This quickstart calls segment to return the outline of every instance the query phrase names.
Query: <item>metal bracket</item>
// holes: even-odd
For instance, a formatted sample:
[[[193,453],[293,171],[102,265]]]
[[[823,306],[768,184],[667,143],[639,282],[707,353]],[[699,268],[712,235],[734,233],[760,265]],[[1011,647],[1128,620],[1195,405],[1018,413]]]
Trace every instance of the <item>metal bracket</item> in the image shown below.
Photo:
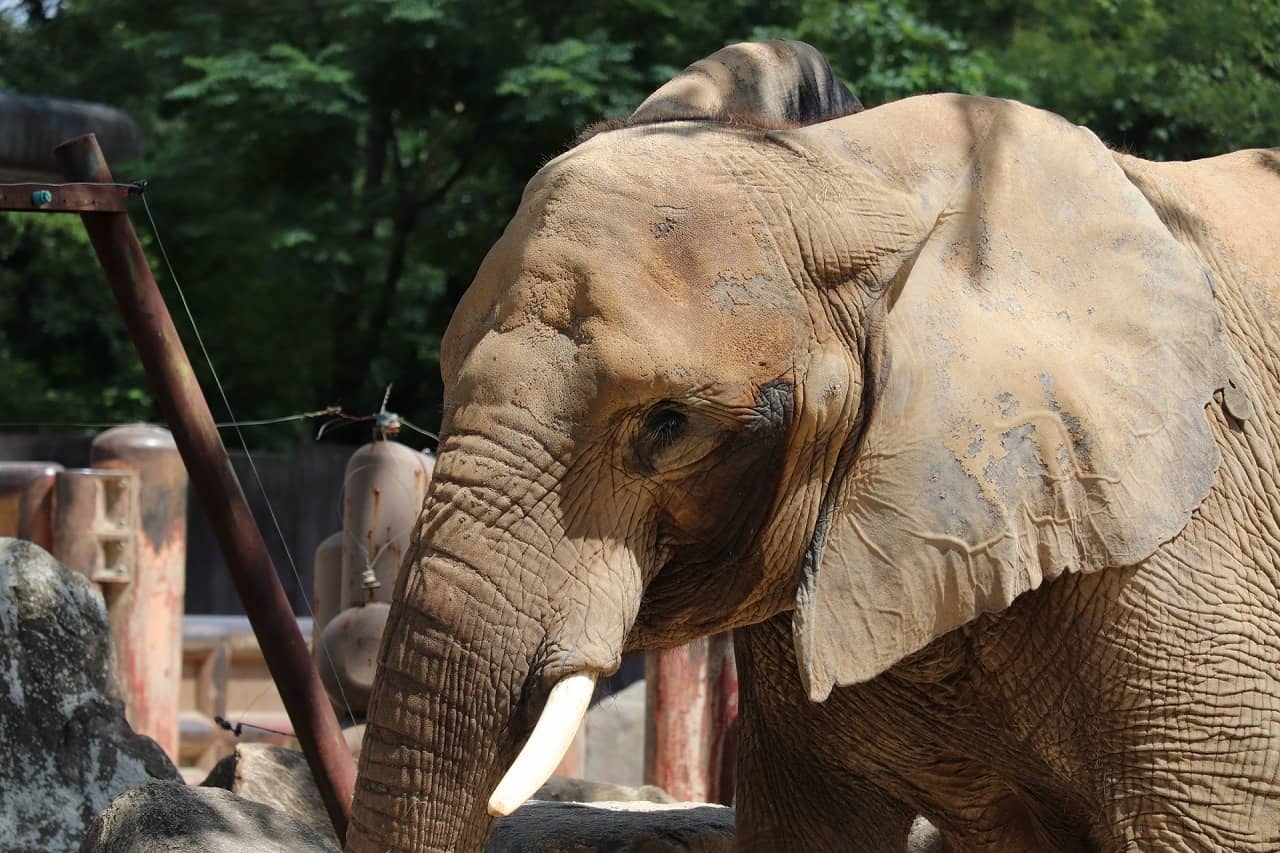
[[[128,584],[133,576],[136,559],[135,531],[138,525],[138,478],[133,472],[97,469],[74,469],[56,473],[55,484],[53,539],[53,555],[98,584]]]
[[[125,198],[138,191],[133,185],[117,184],[71,183],[65,184],[31,183],[0,184],[0,211],[59,213],[126,213]]]

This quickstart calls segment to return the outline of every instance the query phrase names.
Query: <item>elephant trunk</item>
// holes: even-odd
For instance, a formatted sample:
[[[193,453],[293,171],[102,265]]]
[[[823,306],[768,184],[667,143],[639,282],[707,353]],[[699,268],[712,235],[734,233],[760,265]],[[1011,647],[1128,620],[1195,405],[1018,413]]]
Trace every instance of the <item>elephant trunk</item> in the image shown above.
[[[612,670],[622,631],[635,614],[606,617],[604,629],[596,617],[614,608],[593,606],[580,573],[578,549],[564,549],[573,538],[530,510],[555,501],[530,478],[517,478],[508,461],[501,467],[474,454],[442,452],[416,543],[400,577],[384,637],[361,755],[348,847],[351,851],[479,851],[489,832],[493,815],[509,813],[537,789],[559,762],[587,707],[597,673]],[[585,635],[611,637],[605,645],[584,640]],[[585,631],[584,612],[592,610],[593,630]]]
[[[497,631],[486,641],[478,624],[474,636],[462,637],[432,614],[403,601],[395,602],[388,620],[380,665],[369,708],[347,847],[357,852],[479,850],[491,826],[485,802],[503,766],[515,752],[513,729],[521,694],[517,670],[495,680],[504,667],[511,671],[511,661],[504,661]]]

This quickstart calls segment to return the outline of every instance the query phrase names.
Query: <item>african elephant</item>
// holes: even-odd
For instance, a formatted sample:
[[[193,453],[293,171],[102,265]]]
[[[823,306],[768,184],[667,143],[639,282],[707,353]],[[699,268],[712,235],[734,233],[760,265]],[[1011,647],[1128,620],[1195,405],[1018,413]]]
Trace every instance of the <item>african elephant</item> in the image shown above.
[[[1252,150],[1189,163],[1152,163],[1109,150],[1090,131],[1018,102],[940,93],[863,110],[812,47],[788,41],[730,47],[685,70],[625,120],[600,127],[538,172],[453,316],[441,352],[447,399],[435,478],[395,595],[364,740],[349,846],[354,851],[480,849],[493,812],[513,809],[559,759],[598,674],[614,671],[624,651],[672,646],[712,632],[735,629],[741,685],[737,810],[738,843],[747,850],[902,850],[913,815],[927,816],[955,851],[1280,850],[1280,214],[1280,153]]]

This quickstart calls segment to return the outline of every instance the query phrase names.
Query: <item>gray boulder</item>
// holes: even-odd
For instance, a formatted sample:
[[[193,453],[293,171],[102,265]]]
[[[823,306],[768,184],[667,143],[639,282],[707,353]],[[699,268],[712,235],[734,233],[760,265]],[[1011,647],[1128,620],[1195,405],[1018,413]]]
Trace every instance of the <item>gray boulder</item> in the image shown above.
[[[220,760],[201,785],[226,789],[242,798],[269,806],[306,825],[336,845],[337,839],[304,755],[299,751],[275,745],[240,743],[233,754]]]
[[[729,807],[698,803],[660,803],[640,802],[583,804],[531,801],[509,816],[496,820],[485,853],[636,853],[671,853],[687,851],[698,853],[727,853],[733,849],[734,829],[734,811]]]
[[[81,853],[262,853],[339,853],[339,848],[332,840],[286,814],[271,807],[242,798],[220,788],[193,786],[168,782],[153,782],[122,795],[91,823],[80,848]]]
[[[275,745],[243,743],[237,746],[234,755],[221,759],[201,785],[226,789],[243,798],[269,806],[308,826],[335,843],[336,837],[302,752]],[[553,775],[533,796],[534,800],[561,802],[641,802],[672,803],[672,798],[662,789],[652,786],[629,787]],[[508,819],[520,822],[528,820],[528,816]]]
[[[95,586],[32,543],[0,537],[0,826],[5,828],[0,845],[13,850],[75,851],[89,822],[123,792],[154,779],[179,780],[178,771],[154,741],[131,730],[114,687],[111,637],[105,606]]]
[[[659,787],[650,785],[630,786],[553,775],[531,798],[542,801],[587,803],[600,802],[639,802],[672,803],[677,802],[666,791]]]

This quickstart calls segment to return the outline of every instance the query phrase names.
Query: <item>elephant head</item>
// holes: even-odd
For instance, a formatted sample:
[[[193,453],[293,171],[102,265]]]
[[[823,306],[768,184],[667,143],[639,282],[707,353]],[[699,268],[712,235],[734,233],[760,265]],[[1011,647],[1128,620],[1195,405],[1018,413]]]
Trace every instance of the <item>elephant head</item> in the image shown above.
[[[369,712],[349,845],[356,850],[478,848],[489,829],[486,808],[509,810],[560,758],[535,754],[573,735],[596,674],[612,672],[625,649],[663,647],[793,610],[797,668],[814,702],[835,687],[869,679],[936,638],[1055,576],[1137,563],[1180,530],[1210,487],[1218,455],[1203,410],[1224,377],[1225,342],[1208,280],[1090,132],[1015,102],[945,95],[917,97],[864,112],[807,44],[734,45],[693,66],[650,97],[629,120],[611,125],[542,168],[454,314],[441,351],[447,399],[435,479],[396,590]]]

